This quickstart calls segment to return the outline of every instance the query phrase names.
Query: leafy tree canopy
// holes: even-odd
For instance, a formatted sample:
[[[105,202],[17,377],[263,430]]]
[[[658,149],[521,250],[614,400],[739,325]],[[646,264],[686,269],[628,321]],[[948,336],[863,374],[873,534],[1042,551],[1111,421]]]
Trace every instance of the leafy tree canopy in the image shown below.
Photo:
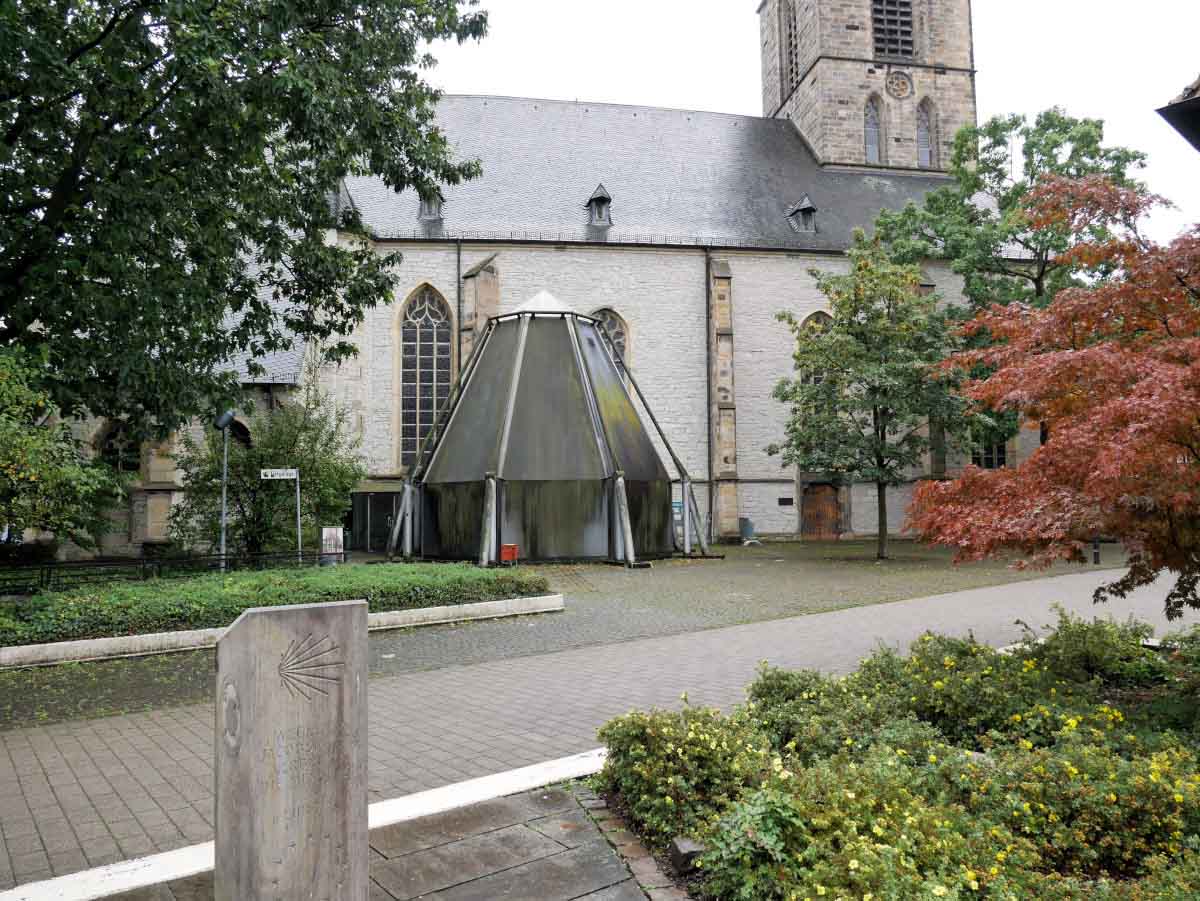
[[[286,348],[295,337],[320,341],[333,359],[353,352],[344,339],[369,307],[389,298],[396,255],[378,255],[362,241],[339,247],[328,242],[330,228],[362,235],[361,219],[349,204],[330,203],[343,176],[373,173],[397,191],[412,188],[426,196],[477,173],[478,163],[456,161],[433,121],[435,93],[420,77],[433,60],[420,49],[433,39],[481,37],[486,27],[485,14],[469,11],[475,0],[124,0],[120,2],[21,0],[0,14],[0,346],[22,346],[45,354],[55,374],[53,402],[66,414],[85,411],[163,434],[195,414],[212,412],[236,389],[234,376],[217,374],[234,357]]]
[[[349,420],[349,413],[318,386],[316,365],[308,366],[304,383],[296,396],[280,402],[274,409],[258,407],[247,417],[248,444],[232,436],[229,442],[227,547],[230,554],[294,550],[296,546],[296,506],[294,481],[261,480],[260,475],[263,468],[296,468],[300,469],[302,530],[308,551],[316,550],[321,526],[341,525],[351,491],[367,474]],[[199,441],[189,433],[183,436],[177,459],[185,498],[171,510],[171,537],[190,546],[219,547],[223,451],[223,434],[210,426]]]
[[[985,471],[969,468],[957,481],[919,486],[911,513],[912,524],[928,538],[956,547],[967,560],[1016,550],[1038,564],[1060,559],[1083,561],[1086,544],[1096,535],[1120,539],[1130,551],[1130,569],[1123,578],[1097,591],[1097,599],[1123,595],[1169,571],[1177,580],[1166,599],[1167,616],[1178,616],[1185,606],[1200,607],[1200,361],[1200,225],[1164,246],[1146,238],[1139,230],[1139,220],[1161,200],[1139,187],[1123,186],[1096,174],[1079,179],[1047,178],[1027,197],[1026,214],[1031,227],[1070,235],[1060,264],[1092,277],[1059,292],[1045,309],[1019,302],[982,311],[969,325],[971,331],[986,330],[994,338],[988,345],[961,352],[950,364],[963,369],[982,367],[987,374],[968,383],[965,393],[991,409],[1012,411],[1048,424],[1048,441],[1017,468]]]
[[[1032,124],[1020,115],[996,117],[979,126],[966,126],[956,136],[949,168],[952,184],[928,194],[922,206],[911,204],[899,212],[884,211],[876,225],[877,232],[902,260],[945,259],[964,279],[964,294],[974,308],[1014,301],[1044,303],[1060,289],[1069,285],[1080,266],[1064,253],[1079,241],[1103,237],[1048,224],[1035,227],[1027,215],[1026,199],[1044,178],[1101,175],[1119,184],[1132,185],[1130,174],[1144,166],[1144,155],[1133,150],[1105,145],[1102,120],[1074,118],[1054,107],[1038,115]]]
[[[967,424],[963,402],[951,390],[955,377],[934,368],[955,346],[944,316],[936,310],[936,297],[919,294],[920,272],[916,265],[896,263],[878,239],[870,240],[859,230],[848,253],[849,269],[847,273],[812,272],[819,288],[828,297],[831,319],[799,321],[787,312],[778,317],[790,327],[797,345],[793,357],[797,377],[779,382],[773,395],[791,408],[784,443],[767,450],[782,454],[784,464],[808,472],[827,473],[877,484],[879,498],[879,558],[886,558],[887,524],[886,487],[907,481],[930,447],[928,423],[931,419],[954,438]]]
[[[0,348],[0,531],[7,529],[7,542],[18,542],[26,528],[52,532],[59,540],[70,540],[83,547],[93,547],[98,536],[104,532],[108,522],[105,514],[122,493],[118,477],[106,464],[86,459],[66,424],[58,419],[49,393],[39,381],[39,368],[21,351]]]

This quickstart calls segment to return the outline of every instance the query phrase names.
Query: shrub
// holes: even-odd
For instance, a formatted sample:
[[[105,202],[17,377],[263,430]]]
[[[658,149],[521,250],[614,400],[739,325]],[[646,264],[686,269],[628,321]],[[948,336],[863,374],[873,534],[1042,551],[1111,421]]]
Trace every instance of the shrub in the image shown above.
[[[973,640],[926,635],[913,645],[911,655],[904,665],[905,680],[896,689],[908,693],[906,701],[909,710],[920,719],[937,727],[950,742],[977,745],[985,734],[1002,737],[1017,720],[1012,719],[1047,697],[1056,697],[1060,703],[1071,703],[1080,693],[1079,687],[1053,677],[1034,660],[1000,653]]]
[[[661,847],[678,835],[701,836],[742,792],[761,783],[773,760],[767,742],[743,709],[726,718],[714,709],[686,707],[680,712],[657,711],[631,713],[608,722],[598,733],[610,752],[599,782],[608,791],[617,794],[638,831],[654,846]]]
[[[754,901],[801,898],[924,898],[983,892],[1010,870],[1018,873],[1035,865],[1037,859],[1030,843],[1011,834],[1005,827],[974,822],[962,807],[923,798],[911,775],[892,750],[879,745],[860,762],[844,754],[799,770],[776,772],[767,784],[734,806],[710,837],[710,851],[700,861],[708,892],[715,898]]]
[[[1060,606],[1056,606],[1058,621],[1055,629],[1040,642],[1029,641],[1024,656],[1038,661],[1039,665],[1060,678],[1076,682],[1085,682],[1095,678],[1110,686],[1145,685],[1164,682],[1170,669],[1164,657],[1155,651],[1144,646],[1143,642],[1153,634],[1153,627],[1131,620],[1123,623],[1097,618],[1089,622],[1073,615]]]
[[[204,575],[196,578],[117,583],[38,595],[8,607],[0,616],[0,646],[179,630],[221,627],[231,624],[245,608],[366,598],[371,612],[376,612],[458,604],[544,593],[548,587],[545,578],[517,570],[483,570],[463,564],[398,564],[279,570]]]
[[[1066,742],[1054,749],[1012,750],[994,755],[993,761],[948,761],[945,768],[953,772],[947,784],[956,784],[966,807],[978,816],[1007,827],[1034,842],[1046,869],[1067,875],[1122,878],[1143,874],[1153,856],[1180,854],[1184,833],[1195,830],[1200,809],[1200,781],[1194,756],[1179,749],[1126,759],[1113,755],[1108,748],[1081,742]]]
[[[748,693],[756,714],[775,751],[803,764],[841,752],[862,754],[886,732],[886,741],[912,747],[918,752],[927,745],[942,740],[934,727],[918,723],[898,707],[894,697],[875,693],[854,677],[836,680],[811,671],[788,672],[763,665]]]

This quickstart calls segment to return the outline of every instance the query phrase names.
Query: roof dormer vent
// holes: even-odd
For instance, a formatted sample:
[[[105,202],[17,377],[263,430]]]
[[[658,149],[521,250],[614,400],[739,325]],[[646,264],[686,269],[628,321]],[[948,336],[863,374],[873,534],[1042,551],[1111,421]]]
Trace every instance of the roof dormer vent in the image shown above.
[[[787,211],[786,217],[793,230],[799,233],[813,233],[817,231],[816,219],[817,209],[807,194]]]
[[[419,218],[422,221],[437,221],[443,219],[443,199],[439,193],[435,193],[428,196],[421,196]]]
[[[611,214],[611,208],[612,198],[602,184],[599,184],[596,189],[588,200],[586,205],[589,210],[589,226],[606,227],[612,225]]]

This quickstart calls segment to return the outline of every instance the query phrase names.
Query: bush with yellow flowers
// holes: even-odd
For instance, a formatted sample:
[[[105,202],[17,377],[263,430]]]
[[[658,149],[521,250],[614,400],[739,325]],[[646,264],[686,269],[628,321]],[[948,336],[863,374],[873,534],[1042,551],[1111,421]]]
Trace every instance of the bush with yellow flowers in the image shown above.
[[[603,789],[617,796],[640,832],[653,847],[661,847],[677,835],[702,835],[745,790],[759,786],[770,769],[772,756],[766,739],[745,708],[728,717],[713,709],[687,706],[679,712],[662,711],[636,712],[612,720],[600,729],[599,738],[608,746],[608,758],[598,780]]]
[[[745,901],[871,901],[949,898],[1141,901],[1200,897],[1200,628],[1168,638],[1160,650],[1143,646],[1148,630],[1136,623],[1085,622],[1061,612],[1057,630],[1003,654],[968,638],[924,635],[905,656],[881,649],[846,678],[762,667],[745,704],[726,715],[706,709],[631,714],[609,723],[600,734],[611,749],[602,782],[611,799],[628,810],[631,826],[657,848],[677,834],[700,839],[708,848],[692,887],[706,898]]]

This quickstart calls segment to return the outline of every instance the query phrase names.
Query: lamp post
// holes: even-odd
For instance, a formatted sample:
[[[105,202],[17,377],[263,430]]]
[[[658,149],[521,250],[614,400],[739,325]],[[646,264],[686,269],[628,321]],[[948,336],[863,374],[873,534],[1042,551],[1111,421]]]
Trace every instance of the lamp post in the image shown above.
[[[223,433],[223,454],[220,535],[220,572],[226,572],[226,534],[227,512],[227,475],[228,465],[229,427],[235,416],[235,412],[231,409],[223,412],[214,421],[215,427]]]

